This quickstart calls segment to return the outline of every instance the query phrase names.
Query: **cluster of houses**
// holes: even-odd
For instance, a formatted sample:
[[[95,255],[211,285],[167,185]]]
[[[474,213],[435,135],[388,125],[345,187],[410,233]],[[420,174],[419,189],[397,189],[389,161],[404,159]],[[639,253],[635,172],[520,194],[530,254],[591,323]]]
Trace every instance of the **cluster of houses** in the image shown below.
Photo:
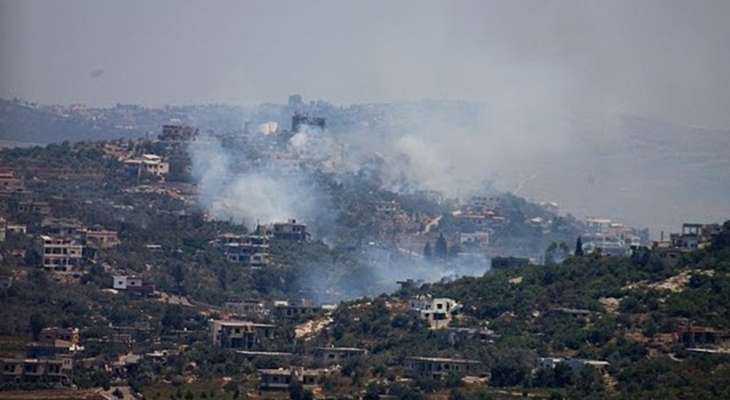
[[[311,235],[307,230],[306,224],[300,223],[293,219],[284,222],[276,222],[269,225],[258,225],[252,234],[239,234],[227,233],[219,235],[212,244],[220,249],[222,253],[229,262],[242,264],[256,268],[264,267],[272,262],[271,241],[275,240],[295,242],[305,242],[310,240]]]
[[[650,245],[648,229],[640,230],[606,218],[589,218],[585,219],[586,232],[581,236],[582,242],[582,248],[585,254],[589,254],[600,251],[602,255],[621,256],[630,255],[633,249]],[[684,223],[679,233],[670,233],[669,238],[665,238],[664,232],[661,232],[660,240],[652,242],[652,248],[664,256],[673,257],[685,252],[704,248],[710,244],[713,237],[721,231],[721,226],[717,224]]]
[[[0,199],[13,200],[4,203],[6,208],[4,211],[26,221],[33,221],[30,225],[11,222],[0,216],[0,243],[10,236],[25,237],[32,233],[34,240],[33,249],[38,256],[38,262],[44,270],[62,273],[72,272],[78,274],[80,269],[87,261],[92,260],[98,250],[112,248],[120,243],[117,232],[99,227],[85,227],[77,219],[53,218],[54,210],[62,207],[63,200],[59,198],[39,199],[26,189],[23,179],[17,177],[13,168],[2,167],[0,171]],[[27,254],[26,248],[14,250],[12,254],[24,259]]]
[[[640,230],[612,220],[607,218],[588,217],[584,222],[586,230],[581,236],[582,242],[582,248],[585,254],[592,254],[600,251],[602,255],[617,256],[625,256],[630,254],[633,248],[649,245],[648,230]]]
[[[63,273],[82,273],[82,267],[89,261],[93,259],[98,250],[111,248],[120,244],[117,232],[97,227],[85,227],[80,221],[72,219],[45,217],[41,224],[41,231],[36,240],[37,251],[40,256],[40,264],[47,271]]]
[[[705,248],[711,244],[713,237],[721,232],[721,226],[717,224],[684,223],[680,232],[670,234],[668,239],[664,238],[664,233],[662,232],[659,240],[653,243],[653,250],[662,257],[671,261],[678,259],[681,254],[687,252]]]
[[[314,390],[329,376],[339,373],[341,364],[368,354],[367,349],[352,347],[315,347],[308,358],[327,367],[321,368],[308,368],[297,366],[290,366],[283,368],[259,369],[259,388],[263,391],[284,391],[289,389],[292,384],[298,383],[307,389]],[[275,325],[233,320],[226,321],[214,320],[211,324],[211,340],[214,345],[222,348],[235,349],[236,353],[248,358],[262,356],[289,359],[293,358],[295,354],[260,350],[267,341],[274,339]],[[484,374],[480,361],[452,358],[420,357],[407,357],[403,366],[408,376],[415,378],[420,377],[428,377],[441,380],[452,373],[461,376]]]

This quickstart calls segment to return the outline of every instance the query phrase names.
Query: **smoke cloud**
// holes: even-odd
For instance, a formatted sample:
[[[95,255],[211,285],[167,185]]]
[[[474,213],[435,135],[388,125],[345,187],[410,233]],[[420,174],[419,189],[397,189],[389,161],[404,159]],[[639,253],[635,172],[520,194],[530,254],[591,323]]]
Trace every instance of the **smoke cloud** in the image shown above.
[[[307,176],[296,171],[287,171],[266,166],[258,167],[244,156],[235,153],[235,149],[224,148],[218,139],[211,137],[206,137],[190,144],[189,151],[191,155],[193,176],[199,184],[199,202],[213,218],[241,223],[251,227],[259,222],[266,223],[297,219],[307,222],[315,221],[318,200],[322,200],[321,194],[312,188],[311,181]]]

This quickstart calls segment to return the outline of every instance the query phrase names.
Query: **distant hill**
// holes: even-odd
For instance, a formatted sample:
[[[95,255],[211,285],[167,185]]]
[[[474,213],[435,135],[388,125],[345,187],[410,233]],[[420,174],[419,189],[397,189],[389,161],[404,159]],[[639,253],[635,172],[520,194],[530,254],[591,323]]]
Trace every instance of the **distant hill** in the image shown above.
[[[45,144],[67,140],[74,141],[135,136],[140,136],[144,134],[143,128],[127,129],[115,127],[115,121],[98,121],[73,115],[65,115],[52,112],[50,109],[32,106],[24,103],[0,99],[0,138],[7,141],[14,141],[22,143],[32,143]]]

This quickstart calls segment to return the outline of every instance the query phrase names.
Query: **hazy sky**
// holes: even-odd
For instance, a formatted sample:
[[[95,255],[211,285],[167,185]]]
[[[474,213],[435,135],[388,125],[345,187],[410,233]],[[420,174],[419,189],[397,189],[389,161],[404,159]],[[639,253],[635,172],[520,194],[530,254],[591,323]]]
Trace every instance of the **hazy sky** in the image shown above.
[[[628,112],[686,124],[730,128],[730,1],[665,0],[595,1],[359,1],[68,1],[0,0],[0,97],[17,96],[45,103],[85,102],[90,104],[141,103],[152,105],[208,102],[246,103],[283,102],[291,92],[339,103],[394,101],[427,98],[466,99],[530,107],[554,103],[563,108]]]

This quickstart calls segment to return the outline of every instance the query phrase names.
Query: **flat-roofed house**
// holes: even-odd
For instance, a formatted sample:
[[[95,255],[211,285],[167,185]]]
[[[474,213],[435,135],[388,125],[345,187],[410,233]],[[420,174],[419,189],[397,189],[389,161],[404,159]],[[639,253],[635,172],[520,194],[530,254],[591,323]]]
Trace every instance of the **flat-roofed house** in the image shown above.
[[[349,360],[367,354],[367,350],[359,348],[349,347],[319,347],[315,349],[315,358],[316,358],[326,363],[341,363]]]
[[[406,360],[406,368],[409,375],[413,377],[427,377],[435,379],[441,379],[451,374],[455,374],[459,376],[474,375],[479,375],[482,371],[482,366],[480,362],[476,360],[436,357],[408,357]]]
[[[265,340],[274,338],[274,333],[275,325],[236,320],[213,320],[211,323],[211,338],[214,345],[219,347],[251,350],[257,347]]]

